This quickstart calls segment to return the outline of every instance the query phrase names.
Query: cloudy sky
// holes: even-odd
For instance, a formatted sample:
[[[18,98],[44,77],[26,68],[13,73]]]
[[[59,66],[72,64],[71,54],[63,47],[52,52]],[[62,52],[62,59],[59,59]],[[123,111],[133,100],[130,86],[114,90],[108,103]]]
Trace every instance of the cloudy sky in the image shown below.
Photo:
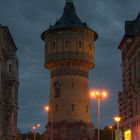
[[[48,103],[50,80],[49,71],[45,70],[43,66],[44,60],[44,48],[43,43],[40,37],[41,32],[48,28],[49,24],[53,24],[62,14],[64,5],[65,4],[64,0],[0,0],[0,24],[8,26],[17,46],[18,50],[18,54],[20,62],[20,77],[19,100],[19,105],[18,128],[20,128],[22,132],[26,132],[30,130],[32,125],[37,122],[41,124],[41,128],[38,130],[42,133],[45,129],[45,125],[47,121],[47,113],[45,113],[43,109],[44,105]],[[121,56],[119,51],[117,48],[124,34],[124,20],[133,20],[137,15],[140,10],[140,0],[75,0],[75,4],[77,13],[82,20],[87,22],[89,26],[93,29],[99,34],[99,38],[96,42],[96,47],[95,58],[96,68],[90,72],[90,87],[107,88],[109,92],[109,98],[102,102],[102,114],[101,112],[102,120],[102,127],[114,121],[113,120],[112,117],[118,113],[117,104],[117,95],[121,88],[121,71],[120,67],[121,61]],[[97,102],[92,100],[91,104],[93,119],[96,127],[97,125]]]

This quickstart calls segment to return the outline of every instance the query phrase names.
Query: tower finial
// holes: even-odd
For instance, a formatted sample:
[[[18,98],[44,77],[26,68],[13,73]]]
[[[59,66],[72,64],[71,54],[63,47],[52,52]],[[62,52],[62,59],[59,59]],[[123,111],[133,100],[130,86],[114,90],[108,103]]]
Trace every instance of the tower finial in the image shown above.
[[[73,0],[65,0],[65,3],[73,3]]]

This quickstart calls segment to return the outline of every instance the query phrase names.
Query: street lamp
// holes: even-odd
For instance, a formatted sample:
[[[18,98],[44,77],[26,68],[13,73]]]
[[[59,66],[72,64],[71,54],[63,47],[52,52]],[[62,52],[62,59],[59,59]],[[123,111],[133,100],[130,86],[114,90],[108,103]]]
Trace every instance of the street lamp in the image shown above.
[[[119,124],[121,120],[121,117],[117,116],[115,116],[114,119],[117,123],[117,129],[119,129]]]
[[[36,129],[40,127],[40,124],[35,124],[34,126],[33,124],[32,130],[33,128],[34,136],[34,140],[36,140]]]
[[[48,104],[45,108],[45,109],[46,112],[50,112],[51,114],[51,140],[53,140],[53,117],[52,106],[51,109],[49,105]]]
[[[96,98],[98,102],[98,140],[100,140],[100,110],[101,110],[100,106],[101,100],[102,100],[107,97],[107,92],[105,91],[93,91],[95,92],[91,92],[91,97]]]
[[[113,125],[109,125],[109,129],[111,129],[112,135],[112,140],[113,140],[113,136],[114,138],[113,133]]]

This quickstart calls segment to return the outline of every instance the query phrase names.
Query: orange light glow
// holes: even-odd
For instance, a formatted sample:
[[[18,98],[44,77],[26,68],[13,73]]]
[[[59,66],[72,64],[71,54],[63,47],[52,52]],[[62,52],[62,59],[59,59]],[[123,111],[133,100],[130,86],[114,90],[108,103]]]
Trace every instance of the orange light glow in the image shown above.
[[[45,107],[45,111],[49,112],[50,108],[51,107],[47,106]]]
[[[37,124],[33,125],[32,129],[35,130],[40,127],[40,124]]]
[[[116,122],[120,122],[121,121],[121,117],[117,116],[115,117],[114,118],[114,119]]]
[[[91,96],[93,97],[97,96],[95,94],[95,92],[91,92]]]
[[[37,124],[38,127],[40,127],[40,124]]]
[[[107,97],[107,92],[105,91],[102,92],[103,97]]]
[[[98,99],[103,99],[107,97],[107,92],[106,91],[102,91],[96,90],[97,91],[92,91],[90,95],[92,97],[96,97]]]
[[[111,130],[113,128],[111,124],[109,127]]]
[[[37,128],[34,126],[31,128],[34,130]]]
[[[96,91],[96,96],[99,96],[99,91]]]

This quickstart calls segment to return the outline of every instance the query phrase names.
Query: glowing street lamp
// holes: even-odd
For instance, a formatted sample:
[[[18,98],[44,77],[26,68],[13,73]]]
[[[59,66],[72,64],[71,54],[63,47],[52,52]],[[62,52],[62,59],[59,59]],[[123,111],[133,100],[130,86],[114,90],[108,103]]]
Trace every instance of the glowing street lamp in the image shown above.
[[[113,133],[113,125],[109,125],[109,128],[112,132],[112,140],[113,140],[113,136],[114,138]]]
[[[32,127],[34,134],[34,140],[36,140],[36,129],[40,127],[40,124],[36,124],[32,126]]]
[[[117,129],[119,129],[119,124],[121,120],[121,117],[117,116],[115,116],[114,119],[117,123]]]
[[[45,111],[49,113],[50,111],[51,115],[51,140],[53,140],[53,116],[52,107],[51,109],[49,105],[48,105],[46,106],[45,107]]]
[[[100,106],[101,100],[102,100],[107,97],[107,92],[105,91],[100,91],[96,90],[98,91],[91,92],[91,96],[90,94],[91,98],[96,98],[98,102],[98,140],[100,140],[100,109],[101,111]]]
[[[45,107],[45,111],[49,112],[50,111],[50,107],[48,105]]]

